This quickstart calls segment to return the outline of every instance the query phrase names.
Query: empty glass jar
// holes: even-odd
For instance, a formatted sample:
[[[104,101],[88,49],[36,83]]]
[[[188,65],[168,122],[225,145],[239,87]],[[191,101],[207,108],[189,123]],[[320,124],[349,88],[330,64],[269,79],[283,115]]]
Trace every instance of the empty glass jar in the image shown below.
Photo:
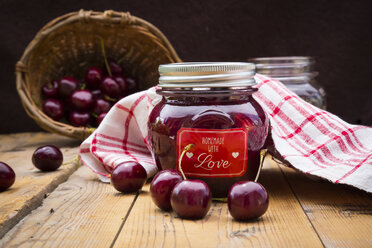
[[[320,108],[325,109],[326,107],[326,95],[324,89],[318,85],[314,78],[319,74],[314,71],[314,60],[310,57],[293,56],[291,57],[267,57],[255,58],[250,60],[256,64],[256,72],[270,77],[280,81],[304,100]]]

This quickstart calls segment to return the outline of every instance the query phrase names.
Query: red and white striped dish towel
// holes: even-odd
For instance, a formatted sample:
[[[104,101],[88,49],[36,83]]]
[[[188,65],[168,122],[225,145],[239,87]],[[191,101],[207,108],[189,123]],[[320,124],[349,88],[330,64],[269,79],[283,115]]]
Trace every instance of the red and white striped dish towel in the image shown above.
[[[272,137],[277,151],[296,168],[305,173],[323,178],[335,183],[347,184],[372,193],[372,128],[349,124],[329,112],[322,110],[304,101],[279,82],[258,74],[254,77],[258,83],[258,90],[253,96],[261,105],[267,113],[271,121]],[[80,151],[81,161],[99,175],[100,180],[108,182],[108,176],[117,165],[125,161],[138,161],[146,170],[149,178],[157,172],[157,168],[152,158],[147,129],[147,119],[154,105],[160,101],[161,97],[157,95],[154,88],[128,96],[118,102],[110,111],[96,131],[81,144]]]

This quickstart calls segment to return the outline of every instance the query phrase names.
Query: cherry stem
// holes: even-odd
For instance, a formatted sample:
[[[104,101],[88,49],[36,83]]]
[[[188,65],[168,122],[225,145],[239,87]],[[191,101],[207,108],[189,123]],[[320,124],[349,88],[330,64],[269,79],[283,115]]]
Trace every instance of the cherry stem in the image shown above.
[[[222,197],[224,198],[212,198],[213,201],[221,202],[225,203],[229,202],[228,201],[227,197]]]
[[[182,159],[185,153],[190,150],[190,149],[194,147],[194,144],[189,144],[186,146],[185,147],[179,159],[179,169],[181,173],[184,180],[186,180],[187,179],[182,169],[181,165]]]
[[[267,153],[267,150],[266,149],[262,149],[260,152],[260,165],[255,179],[254,182],[257,182],[259,175],[260,175],[261,169],[263,166],[264,161]]]
[[[108,101],[115,102],[117,101],[117,99],[109,97],[108,95],[104,95],[104,99]]]
[[[79,164],[80,160],[80,159],[78,155],[76,156],[71,160],[62,164],[63,165],[71,164],[76,162],[76,164],[77,162],[79,166],[80,162]]]
[[[104,40],[105,39],[101,38],[101,45],[102,53],[103,55],[106,68],[110,77],[112,77],[112,73],[109,66],[107,58],[105,49]]]

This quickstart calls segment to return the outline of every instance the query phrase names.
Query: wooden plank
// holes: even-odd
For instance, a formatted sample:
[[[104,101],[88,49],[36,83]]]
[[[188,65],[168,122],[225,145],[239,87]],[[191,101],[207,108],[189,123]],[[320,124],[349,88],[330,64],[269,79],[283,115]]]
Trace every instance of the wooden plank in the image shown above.
[[[173,213],[166,213],[159,210],[152,202],[148,192],[148,185],[140,194],[126,222],[115,243],[114,247],[322,247],[322,244],[298,202],[291,191],[276,163],[271,160],[267,160],[259,180],[267,188],[270,198],[269,209],[263,217],[256,221],[246,222],[235,222],[229,214],[226,203],[214,203],[208,215],[202,220],[193,221],[180,219]]]
[[[315,180],[286,167],[281,167],[292,189],[320,237],[326,247],[372,247],[372,199],[371,195],[363,191],[355,189],[349,186],[341,185],[336,185],[324,180]]]
[[[48,144],[52,144],[58,147],[77,147],[81,143],[80,141],[63,136],[44,132],[39,132],[35,133],[20,133],[12,134],[0,135],[0,152],[19,151],[24,150],[28,148],[35,148],[39,146]]]
[[[100,182],[94,174],[87,167],[82,166],[71,176],[68,181],[59,185],[44,201],[42,205],[21,221],[0,240],[0,247],[72,247],[109,247],[118,231],[137,194],[129,194],[125,195],[117,192],[111,185]]]
[[[61,149],[64,155],[64,161],[71,161],[76,157],[77,153],[76,145],[73,147],[68,147],[72,144],[76,144],[75,140],[56,135],[44,133],[26,133],[14,135],[1,135],[0,145],[1,144],[0,160],[10,165],[14,170],[16,174],[16,180],[13,186],[4,192],[0,192],[0,238],[11,228],[34,209],[40,205],[45,196],[68,178],[77,168],[77,164],[69,163],[60,167],[57,171],[45,173],[41,172],[33,166],[31,159],[33,153],[36,148],[41,145],[52,144],[58,145]]]

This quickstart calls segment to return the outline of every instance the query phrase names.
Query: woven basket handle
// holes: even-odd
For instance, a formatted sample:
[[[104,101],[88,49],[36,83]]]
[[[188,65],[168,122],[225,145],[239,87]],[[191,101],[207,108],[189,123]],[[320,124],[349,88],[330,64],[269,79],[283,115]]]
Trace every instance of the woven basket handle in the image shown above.
[[[77,15],[81,22],[89,22],[92,17],[102,16],[101,12],[95,12],[91,10],[86,10],[82,9],[78,12],[72,12],[61,16],[51,21],[45,26],[41,29],[41,31],[46,30],[58,24],[73,16]],[[119,12],[112,10],[107,10],[103,12],[103,18],[107,19],[112,18],[120,18],[120,24],[131,24],[135,22],[135,18],[132,17],[129,12]]]
[[[104,18],[115,18],[120,17],[121,21],[120,20],[120,24],[124,24],[125,23],[130,24],[134,22],[134,18],[131,16],[129,12],[119,12],[111,10],[105,10],[103,14]]]
[[[51,21],[44,26],[39,32],[41,32],[65,20],[74,15],[75,15],[75,12],[71,12],[71,13],[66,14],[56,18]]]

